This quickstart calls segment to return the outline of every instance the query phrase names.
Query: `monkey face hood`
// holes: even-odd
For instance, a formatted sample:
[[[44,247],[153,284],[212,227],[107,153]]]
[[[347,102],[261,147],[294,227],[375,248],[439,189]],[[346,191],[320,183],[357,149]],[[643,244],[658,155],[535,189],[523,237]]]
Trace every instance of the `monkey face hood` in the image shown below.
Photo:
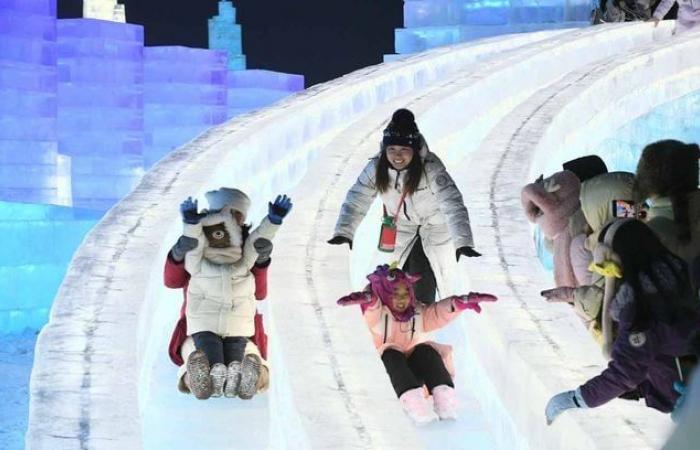
[[[242,258],[243,232],[242,227],[236,222],[233,209],[229,208],[225,208],[220,211],[210,212],[200,221],[207,241],[203,254],[204,258],[216,264],[233,264]]]

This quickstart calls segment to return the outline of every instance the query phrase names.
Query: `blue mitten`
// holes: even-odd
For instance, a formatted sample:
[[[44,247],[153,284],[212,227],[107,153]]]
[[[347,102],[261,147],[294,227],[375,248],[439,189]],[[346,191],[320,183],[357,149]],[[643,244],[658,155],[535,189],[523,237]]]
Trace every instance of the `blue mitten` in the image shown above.
[[[575,391],[568,391],[560,393],[552,397],[546,406],[545,412],[546,416],[547,424],[551,425],[558,415],[568,409],[577,408],[588,408],[580,392],[580,388]]]
[[[182,217],[184,223],[194,225],[198,224],[201,219],[206,215],[204,214],[198,214],[198,207],[197,200],[192,200],[192,197],[188,197],[185,201],[182,202],[180,206],[180,210]]]
[[[197,247],[198,243],[198,239],[191,237],[186,236],[182,235],[178,240],[171,250],[171,256],[175,262],[182,262],[185,258],[186,253],[192,250]]]
[[[686,385],[680,381],[676,381],[673,385],[674,390],[680,395],[677,399],[674,405],[674,409],[671,414],[671,417],[674,422],[678,422],[685,401],[687,389]]]
[[[283,220],[292,208],[292,204],[291,199],[284,195],[278,195],[274,203],[270,202],[268,208],[268,218],[273,224],[280,225],[282,224]]]

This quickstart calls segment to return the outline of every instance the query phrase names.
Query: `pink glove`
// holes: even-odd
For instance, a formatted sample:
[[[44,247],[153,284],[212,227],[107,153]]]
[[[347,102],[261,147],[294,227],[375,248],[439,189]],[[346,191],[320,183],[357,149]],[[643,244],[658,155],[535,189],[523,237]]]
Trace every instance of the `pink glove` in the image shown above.
[[[574,294],[575,288],[569,287],[558,287],[551,289],[541,291],[540,295],[544,297],[548,302],[563,302],[572,303],[574,300]]]
[[[497,301],[497,297],[490,294],[474,292],[470,292],[469,294],[461,296],[453,296],[453,304],[456,309],[462,311],[467,309],[471,309],[477,313],[481,312],[480,302],[493,302]]]
[[[355,292],[341,298],[337,302],[338,306],[361,305],[366,305],[368,306],[374,303],[376,299],[370,292],[364,291]]]

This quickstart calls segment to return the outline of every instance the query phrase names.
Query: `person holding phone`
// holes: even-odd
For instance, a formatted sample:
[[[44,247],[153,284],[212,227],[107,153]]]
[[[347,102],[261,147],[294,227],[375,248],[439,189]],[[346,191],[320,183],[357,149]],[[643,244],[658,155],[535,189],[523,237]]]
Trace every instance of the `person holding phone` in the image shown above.
[[[421,278],[416,287],[416,296],[427,303],[434,303],[437,289],[442,297],[450,295],[453,289],[454,266],[461,256],[472,257],[482,256],[475,249],[467,211],[461,193],[439,158],[429,150],[424,138],[417,127],[413,113],[406,109],[395,110],[390,122],[384,131],[379,154],[370,159],[354,185],[350,189],[342,205],[333,236],[328,242],[333,245],[348,244],[351,249],[356,230],[378,193],[384,205],[384,218],[381,224],[380,250],[392,253],[391,260],[398,260],[403,271],[420,274]]]

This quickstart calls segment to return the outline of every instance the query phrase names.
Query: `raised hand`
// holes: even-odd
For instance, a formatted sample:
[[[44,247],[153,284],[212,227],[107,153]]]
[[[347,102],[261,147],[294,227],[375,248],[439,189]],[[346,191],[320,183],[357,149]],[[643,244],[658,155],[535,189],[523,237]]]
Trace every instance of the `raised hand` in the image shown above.
[[[290,198],[285,195],[278,195],[275,201],[269,203],[268,208],[268,218],[273,224],[280,225],[282,224],[283,220],[292,208],[293,205]]]
[[[201,219],[206,215],[204,214],[198,214],[198,204],[196,199],[193,200],[192,197],[188,197],[185,201],[182,202],[180,206],[180,210],[184,224],[185,223],[194,225],[199,223]]]
[[[376,298],[369,292],[365,291],[355,292],[341,298],[336,302],[340,306],[359,305],[368,304],[366,305],[372,304],[376,302]]]
[[[574,300],[574,293],[575,289],[571,287],[559,287],[542,291],[541,291],[540,295],[544,297],[548,302],[561,302],[572,303]]]
[[[453,296],[453,304],[456,309],[462,311],[467,309],[471,309],[477,313],[481,313],[481,307],[478,303],[485,302],[493,302],[497,301],[497,297],[491,294],[474,292],[470,292],[469,294],[461,296]]]
[[[353,242],[352,240],[342,236],[334,236],[334,237],[327,241],[327,243],[333,245],[337,245],[348,244],[351,250],[352,250],[352,246]]]

